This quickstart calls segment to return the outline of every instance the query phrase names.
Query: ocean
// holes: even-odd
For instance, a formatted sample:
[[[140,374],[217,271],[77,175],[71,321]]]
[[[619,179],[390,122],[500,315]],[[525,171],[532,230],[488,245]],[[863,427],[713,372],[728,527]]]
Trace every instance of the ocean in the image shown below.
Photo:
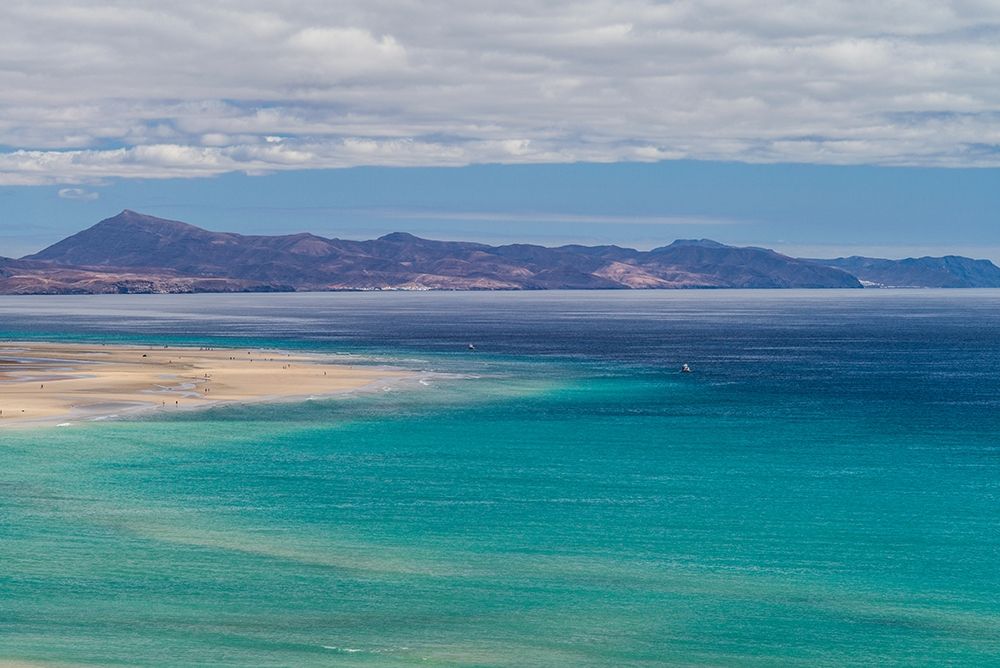
[[[68,428],[0,429],[0,666],[825,666],[1000,665],[1000,290],[818,290],[482,293],[368,293],[0,298],[0,338],[276,347],[337,353],[353,363],[388,364],[424,371],[423,380],[309,402],[236,406],[75,424]]]

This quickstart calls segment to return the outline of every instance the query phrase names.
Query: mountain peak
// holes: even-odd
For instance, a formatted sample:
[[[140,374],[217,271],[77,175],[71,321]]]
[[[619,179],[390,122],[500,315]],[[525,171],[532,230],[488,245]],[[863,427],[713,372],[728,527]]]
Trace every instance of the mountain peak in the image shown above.
[[[686,248],[720,249],[735,248],[710,239],[678,239],[667,245],[655,248],[650,251],[652,253],[662,253],[666,251],[676,250]]]
[[[394,232],[382,236],[377,239],[378,241],[401,242],[411,242],[424,241],[421,238],[409,233],[403,232]]]
[[[95,226],[138,226],[146,229],[183,230],[191,231],[195,230],[204,231],[197,227],[184,222],[160,218],[128,209],[124,209],[119,214],[101,221]]]
[[[42,260],[77,266],[150,266],[146,263],[155,263],[157,253],[166,245],[174,245],[191,240],[206,240],[227,238],[232,235],[217,234],[179,221],[163,219],[126,209],[120,213],[53,245],[25,259]]]
[[[666,247],[686,247],[688,246],[710,248],[727,248],[728,246],[719,242],[705,238],[700,239],[677,239]]]

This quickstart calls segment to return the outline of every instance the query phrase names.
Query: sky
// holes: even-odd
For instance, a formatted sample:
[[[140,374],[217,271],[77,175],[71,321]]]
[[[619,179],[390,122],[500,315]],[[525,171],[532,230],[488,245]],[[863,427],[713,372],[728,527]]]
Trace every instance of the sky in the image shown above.
[[[398,229],[434,237],[500,242],[605,243],[652,247],[682,236],[767,246],[796,255],[876,254],[889,257],[953,252],[1000,259],[1000,4],[992,0],[779,1],[771,0],[534,0],[233,0],[197,1],[5,0],[0,6],[0,256],[22,256],[127,208],[223,230],[250,233],[311,232],[362,239]]]

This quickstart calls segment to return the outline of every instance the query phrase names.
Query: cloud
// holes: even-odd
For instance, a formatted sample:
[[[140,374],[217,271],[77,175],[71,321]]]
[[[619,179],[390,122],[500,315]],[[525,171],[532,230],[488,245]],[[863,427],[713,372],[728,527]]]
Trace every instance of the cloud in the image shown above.
[[[79,188],[63,188],[58,190],[57,194],[59,198],[74,200],[84,200],[91,201],[99,198],[99,193]]]
[[[997,167],[1000,155],[1000,4],[979,2],[820,0],[798,4],[780,0],[555,0],[546,3],[452,0],[421,4],[400,0],[207,3],[179,0],[166,6],[152,0],[11,0],[0,5],[0,151],[0,184],[90,183],[93,179],[200,177],[238,170],[250,172],[371,165],[452,165],[492,162],[646,161],[685,158],[758,162]]]

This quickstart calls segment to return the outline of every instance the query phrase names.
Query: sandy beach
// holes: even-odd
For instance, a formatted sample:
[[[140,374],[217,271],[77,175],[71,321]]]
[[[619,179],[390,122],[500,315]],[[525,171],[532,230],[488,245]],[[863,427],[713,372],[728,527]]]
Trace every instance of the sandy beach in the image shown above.
[[[102,418],[153,410],[167,411],[205,407],[222,403],[276,401],[335,394],[360,389],[380,381],[400,380],[411,375],[408,371],[349,364],[333,356],[253,349],[20,342],[0,342],[0,426],[61,423]]]

